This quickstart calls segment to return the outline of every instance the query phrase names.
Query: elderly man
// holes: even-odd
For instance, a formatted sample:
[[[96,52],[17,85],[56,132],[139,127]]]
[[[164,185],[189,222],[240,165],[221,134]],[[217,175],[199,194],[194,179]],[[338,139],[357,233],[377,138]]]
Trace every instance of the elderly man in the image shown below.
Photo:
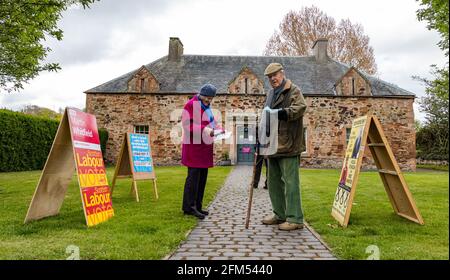
[[[299,88],[286,78],[282,65],[278,63],[271,63],[266,68],[264,74],[269,79],[272,89],[269,93],[266,100],[264,111],[270,113],[270,116],[276,116],[269,121],[278,121],[278,145],[275,154],[268,156],[268,180],[269,194],[272,204],[273,214],[268,216],[263,219],[263,224],[271,225],[278,224],[279,230],[289,230],[302,229],[304,220],[303,213],[301,206],[301,200],[299,176],[299,169],[300,155],[303,149],[303,116],[306,109],[306,104],[303,96]],[[269,133],[276,133],[272,131]]]
[[[208,174],[208,168],[213,167],[213,136],[223,133],[223,129],[218,126],[212,113],[210,106],[212,100],[216,93],[216,87],[210,84],[204,84],[201,88],[199,93],[195,95],[185,104],[182,116],[183,133],[182,152],[182,164],[188,167],[188,174],[185,182],[182,209],[185,214],[195,216],[200,219],[204,219],[208,212],[202,209],[202,202]]]

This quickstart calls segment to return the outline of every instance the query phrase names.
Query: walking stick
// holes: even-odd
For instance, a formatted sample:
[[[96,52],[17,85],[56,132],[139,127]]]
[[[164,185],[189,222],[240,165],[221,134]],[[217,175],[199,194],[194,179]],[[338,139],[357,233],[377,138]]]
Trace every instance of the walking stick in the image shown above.
[[[245,224],[245,228],[248,229],[249,225],[251,211],[253,195],[253,185],[255,181],[256,169],[258,152],[255,152],[254,157],[253,167],[253,171],[251,183],[249,187],[249,198],[248,203],[247,214]]]

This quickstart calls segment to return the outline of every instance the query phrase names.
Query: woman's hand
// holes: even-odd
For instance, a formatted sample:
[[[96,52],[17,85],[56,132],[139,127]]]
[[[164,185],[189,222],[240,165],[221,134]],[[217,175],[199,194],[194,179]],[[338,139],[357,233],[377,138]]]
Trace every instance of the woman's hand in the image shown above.
[[[211,136],[209,137],[214,137],[214,131],[213,129],[209,127],[205,127],[204,130],[205,130],[205,134]]]

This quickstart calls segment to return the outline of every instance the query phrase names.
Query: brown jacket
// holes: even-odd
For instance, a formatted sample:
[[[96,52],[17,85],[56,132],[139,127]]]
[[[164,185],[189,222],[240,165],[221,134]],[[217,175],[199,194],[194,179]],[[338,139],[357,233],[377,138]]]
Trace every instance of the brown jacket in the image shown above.
[[[283,89],[275,98],[274,95],[273,88],[268,95],[264,107],[268,106],[272,109],[285,109],[288,116],[288,121],[279,120],[278,129],[278,146],[276,154],[269,156],[270,157],[286,157],[299,156],[305,149],[303,134],[303,116],[307,107],[303,96],[298,87],[289,80],[287,80]]]

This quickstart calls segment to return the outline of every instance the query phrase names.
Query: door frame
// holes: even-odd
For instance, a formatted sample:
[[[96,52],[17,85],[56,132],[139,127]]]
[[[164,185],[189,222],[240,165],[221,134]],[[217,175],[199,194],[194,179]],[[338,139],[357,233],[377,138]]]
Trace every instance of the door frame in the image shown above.
[[[238,165],[244,165],[253,164],[253,161],[245,162],[239,161],[239,152],[238,145],[243,145],[238,143],[239,141],[239,128],[241,127],[245,127],[245,124],[236,124],[235,127],[235,132],[236,130],[235,137],[235,144],[234,142],[235,150],[235,164]],[[256,125],[252,124],[247,124],[248,129],[249,128],[252,127],[253,129],[254,135],[252,134],[255,140],[255,143],[253,144],[248,144],[251,145],[256,145]]]

